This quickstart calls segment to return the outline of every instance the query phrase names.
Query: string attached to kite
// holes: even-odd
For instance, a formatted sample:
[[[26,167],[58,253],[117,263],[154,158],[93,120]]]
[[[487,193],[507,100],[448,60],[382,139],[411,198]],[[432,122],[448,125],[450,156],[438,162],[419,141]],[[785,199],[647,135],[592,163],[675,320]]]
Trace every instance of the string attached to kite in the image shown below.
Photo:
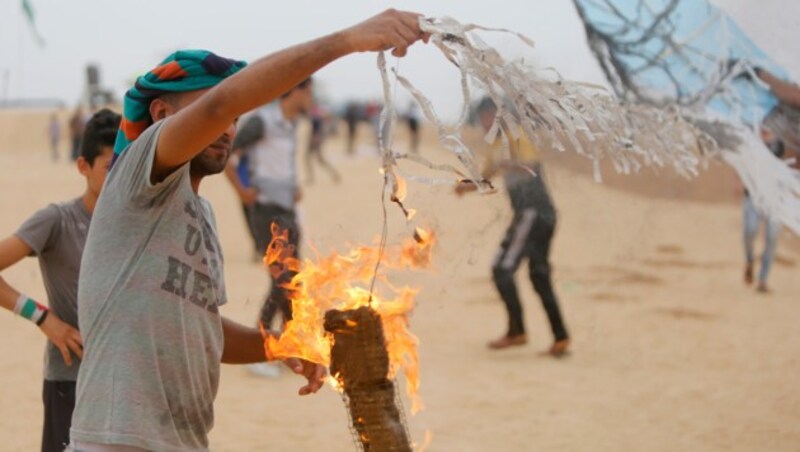
[[[381,191],[382,221],[382,228],[378,254],[369,290],[371,303],[378,274],[385,250],[388,237],[388,215],[386,203],[387,188],[390,187],[389,181],[392,165],[391,150],[394,140],[393,130],[395,122],[394,118],[396,114],[393,107],[393,92],[396,92],[396,82],[393,90],[389,91],[389,80],[386,76],[386,64],[384,52],[380,52],[378,56],[378,66],[382,76],[384,96],[384,107],[381,113],[378,134],[378,142],[382,160],[381,172],[384,177]],[[397,203],[403,211],[407,219],[410,215],[393,191],[391,195],[392,201]],[[399,69],[400,62],[398,58],[395,70]]]

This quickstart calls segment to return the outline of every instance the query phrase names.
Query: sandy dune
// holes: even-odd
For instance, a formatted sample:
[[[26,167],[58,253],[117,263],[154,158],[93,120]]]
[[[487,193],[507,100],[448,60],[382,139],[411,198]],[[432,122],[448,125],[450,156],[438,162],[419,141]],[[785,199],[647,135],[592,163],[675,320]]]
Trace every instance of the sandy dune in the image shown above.
[[[408,202],[441,236],[432,271],[400,276],[397,281],[422,288],[411,326],[420,339],[422,390],[426,410],[408,420],[415,440],[421,441],[428,429],[433,436],[429,451],[618,451],[751,450],[796,451],[800,445],[800,277],[800,241],[784,231],[770,281],[774,293],[762,297],[741,283],[740,213],[730,172],[716,164],[699,182],[655,178],[652,172],[623,180],[612,176],[608,184],[597,185],[586,176],[588,166],[572,157],[549,155],[548,178],[561,216],[552,256],[556,286],[574,343],[573,354],[559,361],[537,356],[551,341],[542,310],[522,271],[519,275],[532,345],[505,352],[489,352],[483,344],[502,332],[506,316],[491,284],[488,266],[510,215],[503,194],[457,199],[446,189],[412,185]],[[274,381],[255,378],[242,367],[225,366],[216,405],[217,421],[211,437],[213,451],[354,450],[343,404],[336,392],[327,389],[312,398],[295,396],[300,380],[286,373]],[[44,138],[45,112],[0,112],[0,165],[5,171],[0,183],[0,233],[8,235],[32,212],[49,202],[79,195],[84,185],[77,171],[63,162],[51,163]],[[343,184],[333,185],[320,173],[316,185],[305,187],[302,206],[306,237],[322,251],[371,240],[381,229],[378,162],[369,156],[344,157],[339,140],[332,140],[326,151],[344,173]],[[41,425],[41,360],[44,337],[33,327],[6,312],[0,313],[2,386],[0,390],[0,450],[37,450]],[[207,180],[201,190],[215,206],[226,257],[226,282],[231,300],[222,313],[247,324],[253,321],[267,287],[265,275],[253,259],[236,198],[222,177]],[[45,299],[36,262],[30,258],[2,275],[12,284],[39,299]],[[396,240],[409,234],[398,209],[390,207],[390,238]],[[433,140],[427,140],[422,153],[439,155]],[[369,148],[365,133],[360,146]],[[406,146],[401,134],[397,146]]]

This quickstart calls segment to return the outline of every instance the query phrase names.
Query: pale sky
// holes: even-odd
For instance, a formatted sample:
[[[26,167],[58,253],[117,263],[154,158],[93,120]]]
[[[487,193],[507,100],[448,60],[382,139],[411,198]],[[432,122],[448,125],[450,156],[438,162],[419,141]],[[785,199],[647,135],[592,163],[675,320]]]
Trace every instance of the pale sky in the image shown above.
[[[538,66],[554,66],[564,77],[602,83],[603,78],[585,43],[585,36],[571,0],[442,0],[432,1],[412,0],[401,2],[343,0],[339,1],[305,0],[280,1],[230,0],[213,2],[200,0],[140,0],[134,3],[115,0],[32,0],[37,16],[37,27],[46,40],[45,48],[37,47],[21,11],[21,0],[0,0],[0,98],[57,98],[74,105],[84,84],[86,63],[93,62],[100,64],[103,85],[121,95],[134,77],[156,65],[165,55],[178,48],[206,48],[224,56],[250,61],[273,51],[347,27],[392,6],[419,12],[432,17],[448,15],[464,23],[472,22],[487,26],[508,28],[525,34],[536,42],[535,50],[523,50],[510,35],[498,35],[490,42],[514,56],[523,55]],[[800,61],[795,57],[800,29],[800,3],[792,0],[716,0],[715,4],[728,11],[753,39],[793,74],[800,74]],[[437,108],[446,115],[456,111],[460,98],[459,77],[434,47],[417,44],[400,63],[399,70],[431,98]],[[320,71],[316,78],[330,99],[337,101],[352,98],[377,98],[381,96],[379,73],[375,67],[375,54],[358,54],[341,59]],[[389,65],[398,65],[392,57]]]

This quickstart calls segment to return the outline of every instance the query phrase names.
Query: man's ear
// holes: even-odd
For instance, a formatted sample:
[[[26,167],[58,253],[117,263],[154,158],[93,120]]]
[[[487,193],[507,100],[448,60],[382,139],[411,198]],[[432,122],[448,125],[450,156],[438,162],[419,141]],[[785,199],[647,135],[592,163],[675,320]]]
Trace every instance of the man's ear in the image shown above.
[[[154,122],[166,118],[169,113],[170,113],[171,105],[167,102],[160,98],[157,98],[150,102],[149,111],[150,115]]]
[[[79,156],[76,161],[76,164],[78,169],[81,174],[85,176],[88,175],[91,170],[91,166],[88,162],[83,156]]]

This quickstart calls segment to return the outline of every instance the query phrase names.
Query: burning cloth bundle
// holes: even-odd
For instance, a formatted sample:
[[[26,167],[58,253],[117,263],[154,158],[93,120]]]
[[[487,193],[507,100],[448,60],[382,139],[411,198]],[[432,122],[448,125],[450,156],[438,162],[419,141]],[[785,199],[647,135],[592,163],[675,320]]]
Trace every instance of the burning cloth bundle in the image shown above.
[[[420,228],[400,246],[357,246],[346,254],[333,253],[311,260],[299,261],[288,248],[288,232],[272,225],[273,238],[263,261],[277,279],[284,271],[297,274],[282,285],[292,302],[292,319],[286,323],[280,337],[266,336],[265,349],[267,356],[274,358],[298,357],[330,367],[331,373],[330,381],[344,396],[350,410],[351,422],[358,443],[364,451],[410,450],[410,443],[394,381],[399,370],[405,375],[407,391],[412,403],[412,413],[420,410],[417,344],[417,339],[408,329],[408,316],[412,310],[417,290],[408,287],[394,288],[389,283],[385,269],[416,269],[429,267],[435,235]],[[380,295],[374,282],[389,289],[395,297],[386,299]]]
[[[350,412],[352,425],[358,440],[365,451],[411,451],[411,446],[407,431],[403,422],[403,415],[398,403],[394,382],[389,377],[389,361],[381,319],[375,310],[366,305],[356,309],[347,311],[331,310],[325,314],[324,329],[333,335],[333,343],[330,369],[344,392]]]

